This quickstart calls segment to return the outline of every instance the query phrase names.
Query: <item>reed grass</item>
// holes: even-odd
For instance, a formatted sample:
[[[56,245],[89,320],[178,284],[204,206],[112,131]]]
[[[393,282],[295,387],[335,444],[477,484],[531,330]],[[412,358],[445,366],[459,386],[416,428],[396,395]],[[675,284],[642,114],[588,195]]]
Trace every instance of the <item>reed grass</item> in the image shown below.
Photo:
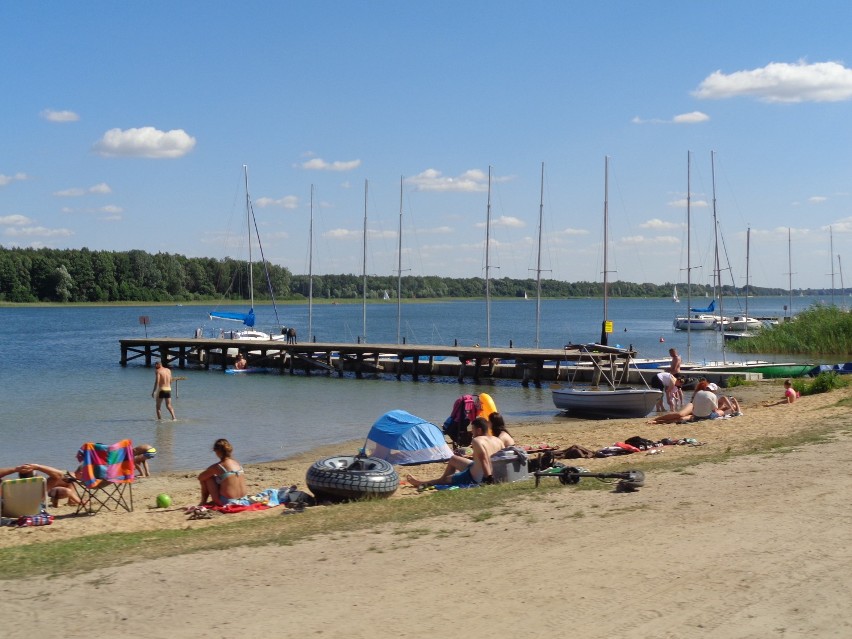
[[[742,353],[761,353],[845,356],[852,355],[852,313],[836,306],[814,305],[796,316],[793,321],[783,323],[763,329],[750,339],[734,340],[730,346],[730,350]]]

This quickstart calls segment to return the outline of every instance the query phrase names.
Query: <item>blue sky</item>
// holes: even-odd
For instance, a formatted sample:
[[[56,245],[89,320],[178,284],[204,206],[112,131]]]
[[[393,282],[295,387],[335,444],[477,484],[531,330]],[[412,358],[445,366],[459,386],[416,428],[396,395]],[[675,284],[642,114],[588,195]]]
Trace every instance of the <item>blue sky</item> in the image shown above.
[[[746,229],[751,228],[750,281],[757,286],[829,287],[847,267],[846,287],[852,287],[852,39],[852,5],[846,2],[707,2],[200,2],[11,3],[0,4],[0,96],[0,245],[159,251],[195,256],[242,257],[243,165],[248,165],[250,190],[265,256],[297,273],[307,273],[311,186],[314,190],[314,273],[361,273],[366,180],[369,274],[396,274],[401,176],[405,275],[483,276],[488,168],[492,167],[491,277],[535,277],[542,163],[544,162],[542,276],[571,281],[602,279],[604,158],[609,156],[609,278],[658,283],[687,280],[687,154],[691,152],[692,281],[706,283],[711,279],[713,188],[711,152],[715,152],[715,191],[726,283],[745,284]]]

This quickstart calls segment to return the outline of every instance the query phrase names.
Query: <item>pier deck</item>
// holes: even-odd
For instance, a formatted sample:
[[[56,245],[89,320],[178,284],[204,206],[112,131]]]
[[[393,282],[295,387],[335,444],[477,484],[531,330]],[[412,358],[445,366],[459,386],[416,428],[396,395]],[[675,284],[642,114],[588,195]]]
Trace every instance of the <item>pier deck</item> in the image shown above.
[[[483,378],[503,378],[519,380],[524,387],[531,383],[538,387],[545,381],[562,381],[580,374],[576,379],[595,382],[602,368],[610,369],[624,366],[623,349],[601,347],[600,351],[589,353],[571,349],[538,349],[466,346],[332,343],[315,342],[292,344],[277,340],[246,340],[203,338],[164,338],[120,339],[122,367],[137,360],[150,367],[156,358],[179,368],[195,367],[226,369],[238,353],[243,353],[251,367],[278,368],[281,372],[329,375],[353,372],[357,378],[367,374],[393,374],[399,379],[409,374],[414,381],[422,377],[455,377],[461,382],[467,377],[476,382]],[[633,384],[648,383],[659,370],[630,368],[624,381]],[[730,374],[716,373],[707,377],[723,386]]]

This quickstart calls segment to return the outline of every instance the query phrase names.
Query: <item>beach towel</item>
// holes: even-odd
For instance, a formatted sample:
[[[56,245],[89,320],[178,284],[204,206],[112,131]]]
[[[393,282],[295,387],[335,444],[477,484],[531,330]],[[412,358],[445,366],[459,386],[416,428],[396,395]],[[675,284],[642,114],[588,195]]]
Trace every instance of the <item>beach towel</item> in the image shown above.
[[[77,478],[88,488],[94,488],[103,482],[114,483],[125,483],[134,481],[135,465],[132,441],[128,438],[111,445],[90,442],[86,443],[79,449],[77,456],[80,466],[77,471]]]

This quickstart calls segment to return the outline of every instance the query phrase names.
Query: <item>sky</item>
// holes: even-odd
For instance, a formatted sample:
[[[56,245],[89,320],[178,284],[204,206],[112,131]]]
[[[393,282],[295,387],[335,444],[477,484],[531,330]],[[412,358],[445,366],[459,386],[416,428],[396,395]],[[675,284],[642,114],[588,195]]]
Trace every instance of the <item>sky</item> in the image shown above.
[[[246,182],[265,258],[298,274],[362,273],[364,257],[368,274],[477,277],[499,277],[602,281],[606,211],[607,278],[638,282],[712,282],[717,244],[723,283],[799,289],[852,287],[852,43],[852,2],[839,1],[541,1],[185,2],[34,3],[5,1],[0,8],[0,225],[0,246],[178,253],[193,257],[246,259],[245,192]]]

